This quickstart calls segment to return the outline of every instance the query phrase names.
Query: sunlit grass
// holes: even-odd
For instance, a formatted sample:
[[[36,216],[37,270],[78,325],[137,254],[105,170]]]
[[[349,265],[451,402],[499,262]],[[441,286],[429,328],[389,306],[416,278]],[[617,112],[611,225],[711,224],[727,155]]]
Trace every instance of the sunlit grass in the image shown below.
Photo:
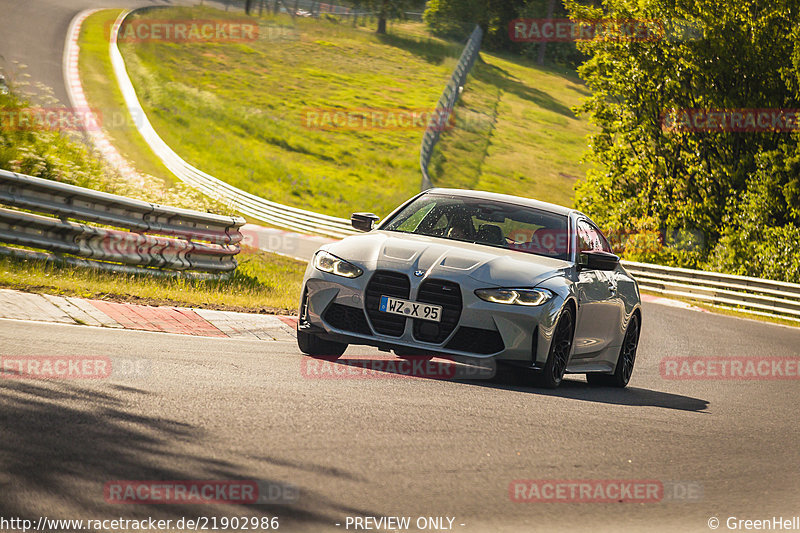
[[[299,18],[293,22],[286,16],[260,18],[262,40],[240,43],[150,43],[122,44],[122,50],[137,92],[158,132],[188,162],[241,188],[269,199],[345,217],[355,210],[369,209],[382,215],[419,190],[418,155],[422,129],[401,130],[369,129],[323,131],[304,125],[304,112],[322,109],[428,109],[434,107],[464,45],[432,37],[421,23],[392,24],[389,35],[377,36],[372,28],[352,27],[349,23]],[[575,74],[536,67],[522,59],[484,53],[468,82],[458,109],[458,128],[444,133],[431,169],[436,185],[499,191],[571,206],[575,181],[586,172],[579,161],[586,149],[587,123],[569,111],[587,91]],[[242,14],[197,8],[173,8],[147,12],[147,18],[240,18]],[[103,11],[87,27],[93,34],[86,55],[102,56],[105,37],[98,38],[117,12]],[[147,166],[152,156],[135,134],[121,148]],[[107,61],[95,68],[97,89],[105,90],[101,77],[111,71]],[[108,105],[121,105],[121,98],[114,87]]]
[[[456,111],[456,128],[444,132],[434,155],[431,174],[436,185],[485,190],[528,197],[568,206],[573,204],[573,184],[586,173],[580,161],[587,149],[586,137],[590,129],[587,120],[575,118],[571,110],[588,92],[576,75],[531,65],[521,58],[512,60],[483,52],[484,63],[477,63],[468,80]]]
[[[377,36],[373,30],[328,21],[297,18],[296,37],[240,43],[127,43],[121,47],[138,95],[157,131],[174,150],[195,166],[238,187],[271,200],[341,216],[364,209],[384,214],[419,190],[418,151],[423,128],[397,129],[365,127],[322,130],[304,120],[306,111],[337,109],[350,110],[433,109],[460,52],[459,44],[403,35]],[[148,12],[147,16],[169,18],[242,16],[206,9],[175,8]],[[269,24],[290,24],[292,19],[280,15]]]
[[[224,280],[192,280],[185,277],[167,278],[131,275],[54,265],[38,261],[28,261],[5,258],[0,259],[0,287],[22,290],[32,292],[160,305],[186,306],[256,312],[294,312],[297,306],[305,263],[266,252],[245,251],[238,256],[239,266],[231,278]]]

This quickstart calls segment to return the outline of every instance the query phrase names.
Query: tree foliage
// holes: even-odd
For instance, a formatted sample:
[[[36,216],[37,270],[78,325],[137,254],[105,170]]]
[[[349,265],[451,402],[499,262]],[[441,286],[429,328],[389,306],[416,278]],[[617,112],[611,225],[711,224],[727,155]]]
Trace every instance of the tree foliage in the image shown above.
[[[604,0],[602,7],[590,7],[568,0],[566,5],[574,19],[644,19],[661,21],[666,34],[654,40],[615,39],[584,41],[577,46],[589,57],[578,71],[593,93],[577,111],[589,116],[598,129],[590,140],[591,170],[577,188],[577,206],[607,227],[658,228],[670,235],[693,235],[690,250],[675,246],[639,259],[666,261],[781,279],[797,279],[800,274],[800,152],[797,132],[665,131],[662,118],[677,109],[800,109],[800,3],[794,0]]]
[[[550,18],[562,19],[569,17],[562,0],[429,0],[424,16],[424,20],[432,31],[439,35],[452,38],[462,39],[470,33],[476,24],[480,25],[485,33],[483,48],[491,50],[500,50],[514,52],[537,59],[541,64],[546,47],[548,62],[577,66],[581,58],[573,42],[541,43],[513,42],[509,34],[509,23],[516,19],[523,18],[545,19]]]
[[[485,34],[484,45],[493,48],[508,48],[511,42],[508,33],[508,25],[510,21],[518,17],[521,9],[526,3],[522,0],[430,0],[423,19],[433,31],[439,34],[462,39],[470,33],[476,23],[484,29]]]

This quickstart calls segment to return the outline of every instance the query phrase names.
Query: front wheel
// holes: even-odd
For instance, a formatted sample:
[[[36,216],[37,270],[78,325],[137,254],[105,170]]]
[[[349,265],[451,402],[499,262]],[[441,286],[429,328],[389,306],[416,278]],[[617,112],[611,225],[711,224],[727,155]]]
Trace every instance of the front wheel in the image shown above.
[[[307,290],[304,290],[302,295],[296,333],[297,343],[300,351],[309,356],[324,358],[333,361],[337,360],[346,350],[348,346],[347,344],[322,339],[316,335],[303,330],[300,325],[304,326],[309,324],[308,301]]]
[[[336,360],[343,355],[349,344],[325,340],[311,333],[305,332],[298,328],[297,331],[297,341],[300,351],[307,355],[314,357],[319,357],[331,360]]]
[[[638,345],[640,330],[639,314],[634,314],[631,319],[622,344],[615,369],[614,374],[586,373],[587,382],[591,385],[614,387],[619,388],[627,387],[633,371]]]
[[[553,336],[549,353],[548,358],[542,371],[537,377],[536,382],[541,387],[553,389],[557,388],[560,384],[563,378],[567,365],[572,346],[574,327],[574,317],[571,307],[565,307],[557,323]]]

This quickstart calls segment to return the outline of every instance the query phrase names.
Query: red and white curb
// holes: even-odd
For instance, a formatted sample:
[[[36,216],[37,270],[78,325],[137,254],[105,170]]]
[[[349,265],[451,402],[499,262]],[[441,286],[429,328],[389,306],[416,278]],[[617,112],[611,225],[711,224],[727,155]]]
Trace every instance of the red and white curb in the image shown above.
[[[166,306],[159,307],[48,295],[34,294],[0,288],[0,319],[11,319],[158,332],[209,337],[275,341],[293,341],[295,337],[296,317],[266,315]]]
[[[90,110],[89,105],[81,83],[79,69],[79,55],[80,51],[78,40],[83,22],[91,15],[100,10],[95,9],[81,11],[71,22],[68,30],[63,57],[63,72],[67,95],[74,110]],[[143,188],[146,184],[146,180],[116,149],[98,123],[94,120],[91,113],[79,113],[83,118],[83,127],[91,142],[109,164],[120,172],[125,179]]]

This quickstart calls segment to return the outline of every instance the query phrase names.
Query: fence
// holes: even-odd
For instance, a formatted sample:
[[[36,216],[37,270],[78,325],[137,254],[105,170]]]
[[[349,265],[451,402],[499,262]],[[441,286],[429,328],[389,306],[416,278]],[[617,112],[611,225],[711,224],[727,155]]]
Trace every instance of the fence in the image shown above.
[[[800,320],[800,284],[791,283],[741,276],[633,262],[623,261],[624,268],[637,280],[641,289],[667,296],[688,298],[717,306],[740,309],[751,313],[767,315],[778,315]]]
[[[237,265],[234,256],[239,253],[242,236],[239,229],[246,221],[240,217],[230,217],[168,207],[48,180],[0,170],[0,203],[17,209],[0,208],[0,242],[48,252],[0,246],[0,255],[37,259],[125,272],[160,273],[157,269],[210,272],[217,274],[234,270]],[[84,222],[100,224],[104,227],[91,226]]]
[[[428,172],[428,168],[434,147],[438,143],[441,133],[443,124],[448,124],[467,77],[479,54],[483,33],[482,29],[476,25],[462,53],[455,70],[438,103],[434,114],[437,118],[437,123],[430,123],[424,132],[420,153],[420,164],[422,175],[422,191],[432,188],[433,184]]]

